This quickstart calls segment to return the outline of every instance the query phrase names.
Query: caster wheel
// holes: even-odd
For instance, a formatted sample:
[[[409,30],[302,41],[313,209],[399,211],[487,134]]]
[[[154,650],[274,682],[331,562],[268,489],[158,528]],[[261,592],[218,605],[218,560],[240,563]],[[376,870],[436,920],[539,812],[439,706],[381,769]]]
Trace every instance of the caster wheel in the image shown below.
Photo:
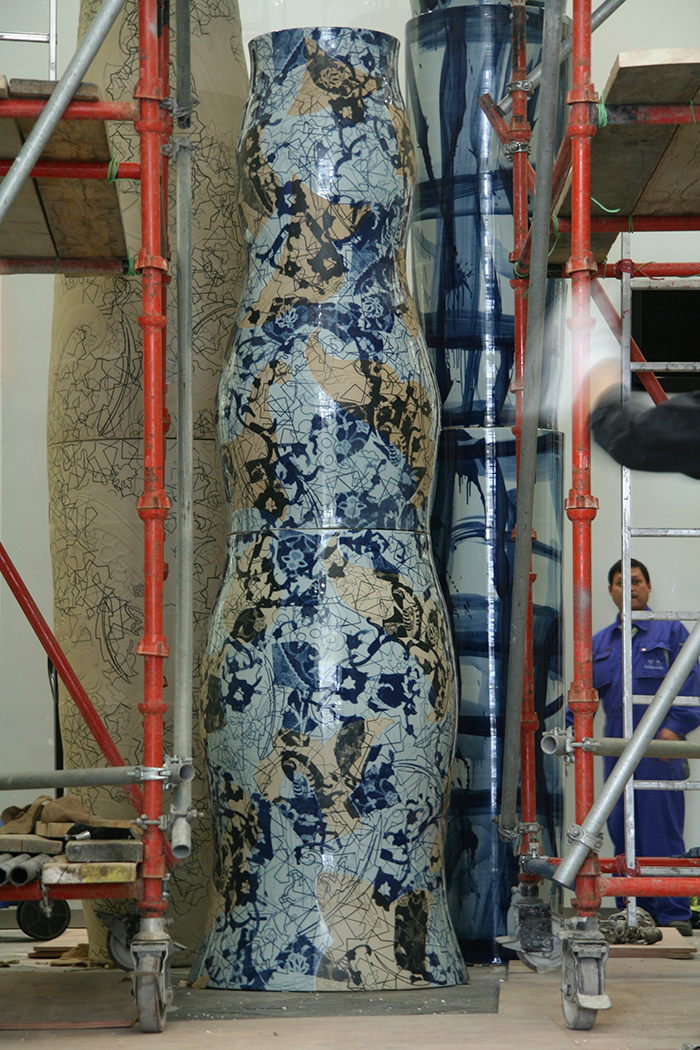
[[[126,945],[110,930],[107,935],[107,950],[110,957],[117,967],[128,972],[133,972],[134,965],[129,945]]]
[[[70,922],[71,910],[67,900],[57,899],[52,902],[52,910],[50,916],[45,913],[39,901],[33,900],[22,901],[17,907],[16,918],[20,930],[33,940],[40,941],[48,941],[61,935],[67,928]]]
[[[582,1031],[591,1029],[595,1023],[597,1015],[597,1010],[583,1008],[567,999],[562,994],[562,1008],[566,1027],[569,1029]]]
[[[143,976],[138,981],[136,997],[140,1028],[145,1033],[160,1033],[165,1029],[166,1015],[166,1009],[160,998],[157,977]]]
[[[152,1033],[161,1032],[165,1029],[168,1002],[164,1002],[161,996],[161,980],[160,976],[161,956],[155,954],[140,956],[138,971],[133,971],[134,993],[138,1012],[140,1028],[145,1033]],[[167,959],[164,965],[167,969],[167,986],[169,989],[169,963]]]

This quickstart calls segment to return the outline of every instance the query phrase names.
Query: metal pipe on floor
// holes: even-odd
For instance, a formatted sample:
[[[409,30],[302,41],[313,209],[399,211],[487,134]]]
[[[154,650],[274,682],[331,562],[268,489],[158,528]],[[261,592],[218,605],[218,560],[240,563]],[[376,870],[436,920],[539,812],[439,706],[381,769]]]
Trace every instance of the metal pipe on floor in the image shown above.
[[[628,781],[659,729],[682,685],[690,673],[700,653],[700,619],[686,640],[651,704],[627,744],[620,758],[577,832],[570,848],[559,867],[553,879],[562,885],[568,886],[573,883],[582,865]]]
[[[538,122],[537,179],[533,217],[531,271],[528,299],[527,333],[523,385],[521,437],[517,492],[516,530],[512,592],[512,604],[504,747],[501,812],[498,819],[499,834],[506,840],[513,839],[517,825],[516,809],[519,763],[531,556],[532,528],[542,361],[543,352],[550,212],[556,124],[563,0],[548,0],[545,10],[543,45],[543,85]]]
[[[22,185],[41,154],[91,63],[124,5],[126,0],[105,0],[97,13],[80,45],[16,158],[0,189],[0,224],[4,220]]]
[[[591,15],[591,29],[593,32],[623,4],[626,0],[605,0]],[[573,38],[570,34],[561,42],[560,57],[560,65],[572,54],[573,46]],[[527,78],[531,83],[534,90],[540,83],[542,78],[542,65],[534,68]],[[504,115],[508,115],[512,109],[512,95],[507,95],[496,104]]]
[[[177,511],[178,567],[174,705],[174,753],[191,761],[192,747],[193,614],[194,534],[193,499],[193,458],[192,321],[191,142],[179,140],[175,145],[177,229],[178,374],[178,496]],[[191,851],[191,826],[189,818],[192,800],[191,782],[182,782],[174,788],[172,803],[173,820],[171,838],[173,853],[179,860],[188,857]]]

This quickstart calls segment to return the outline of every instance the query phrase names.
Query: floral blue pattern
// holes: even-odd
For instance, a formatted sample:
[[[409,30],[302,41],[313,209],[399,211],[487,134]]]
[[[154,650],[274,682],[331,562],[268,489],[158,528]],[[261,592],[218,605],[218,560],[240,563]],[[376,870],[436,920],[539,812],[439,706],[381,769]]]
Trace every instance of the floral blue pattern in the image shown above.
[[[447,909],[442,850],[456,730],[455,658],[428,534],[440,410],[433,372],[405,280],[404,246],[414,174],[413,151],[396,75],[397,40],[370,31],[315,27],[274,33],[252,41],[253,76],[239,144],[238,205],[246,242],[248,267],[231,352],[222,372],[218,396],[218,431],[229,512],[228,554],[210,629],[201,701],[216,843],[215,890],[207,929],[192,973],[217,988],[344,990],[456,984],[467,978]]]

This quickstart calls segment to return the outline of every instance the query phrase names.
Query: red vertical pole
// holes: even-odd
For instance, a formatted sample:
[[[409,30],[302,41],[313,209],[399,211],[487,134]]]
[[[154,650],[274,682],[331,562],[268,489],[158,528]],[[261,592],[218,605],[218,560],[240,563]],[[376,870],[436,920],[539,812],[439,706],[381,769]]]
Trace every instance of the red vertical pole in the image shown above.
[[[593,718],[598,706],[598,699],[592,683],[591,550],[591,524],[597,512],[598,502],[590,493],[589,380],[590,335],[594,322],[590,314],[590,282],[597,269],[590,250],[590,163],[591,139],[596,130],[590,119],[590,103],[598,100],[590,80],[591,40],[591,0],[574,0],[573,19],[573,81],[568,100],[571,106],[570,127],[572,143],[572,254],[566,269],[572,280],[572,314],[569,324],[572,335],[573,367],[572,436],[572,486],[565,506],[573,529],[573,616],[574,676],[569,695],[569,702],[574,715],[575,736],[577,740],[593,735]],[[593,755],[577,748],[575,768],[576,802],[576,823],[581,824],[594,801]],[[584,864],[577,882],[576,910],[579,915],[594,915],[601,902],[596,896],[595,877],[599,871],[598,859],[592,854]]]
[[[139,81],[135,94],[139,101],[140,117],[135,126],[140,138],[141,171],[142,243],[137,265],[142,275],[143,311],[139,319],[143,334],[144,436],[144,491],[138,502],[138,512],[144,523],[144,635],[137,650],[144,658],[144,697],[139,709],[143,716],[144,766],[159,769],[163,766],[163,717],[167,707],[163,700],[163,660],[169,654],[163,627],[164,522],[170,505],[164,489],[163,386],[163,365],[166,318],[163,313],[163,278],[168,266],[162,252],[161,144],[165,129],[160,105],[164,92],[159,72],[160,37],[159,0],[139,0]],[[147,823],[144,838],[144,896],[139,906],[144,917],[158,917],[165,911],[166,903],[163,897],[164,860],[163,853],[163,833],[158,823],[162,810],[163,783],[159,778],[144,783],[144,807]]]
[[[173,125],[172,111],[160,111],[163,122],[163,132],[161,139],[161,255],[169,263],[171,257],[168,232],[169,151],[166,147],[170,144]],[[159,73],[164,99],[170,96],[169,74],[170,68],[170,0],[158,0],[159,38]],[[163,369],[163,459],[165,455],[165,436],[169,429],[171,420],[165,402],[167,387],[167,351],[165,339],[166,329],[164,335],[162,359]],[[168,287],[172,279],[167,272],[163,275],[162,290],[162,315],[167,318]],[[165,565],[165,576],[167,579],[167,565]]]
[[[539,724],[536,716],[534,704],[534,679],[532,629],[532,587],[535,577],[531,572],[528,601],[521,729],[521,820],[525,825],[536,822],[535,751],[535,734]],[[514,86],[527,78],[527,16],[525,0],[511,0],[513,105],[508,138],[522,147],[530,143],[531,131],[527,118],[527,92]],[[511,283],[514,290],[515,320],[515,381],[513,385],[516,403],[516,422],[513,428],[516,440],[516,460],[519,467],[522,407],[523,381],[526,339],[528,278],[518,276],[517,272]],[[528,233],[528,153],[522,148],[513,153],[513,192],[514,248],[512,259],[517,260]],[[521,852],[528,852],[530,834],[524,833],[521,842]],[[522,876],[525,881],[538,881],[529,876]]]

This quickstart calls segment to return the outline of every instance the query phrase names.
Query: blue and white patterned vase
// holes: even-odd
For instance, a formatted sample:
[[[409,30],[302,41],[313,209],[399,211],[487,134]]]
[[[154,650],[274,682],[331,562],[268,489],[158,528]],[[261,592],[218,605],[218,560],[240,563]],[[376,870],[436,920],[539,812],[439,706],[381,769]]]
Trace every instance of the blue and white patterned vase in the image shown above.
[[[210,630],[202,702],[216,840],[215,897],[192,976],[207,976],[212,987],[306,991],[402,988],[460,983],[468,979],[447,911],[443,861],[443,840],[456,729],[455,666],[446,613],[432,558],[428,526],[440,419],[436,385],[404,275],[404,245],[414,172],[412,145],[396,75],[397,41],[378,32],[319,27],[275,32],[252,41],[252,82],[239,145],[239,213],[246,237],[248,270],[230,355],[222,372],[218,397],[218,428],[229,507],[228,553]]]
[[[510,390],[514,360],[514,294],[512,284],[513,217],[512,165],[477,100],[488,91],[496,102],[503,97],[512,72],[511,9],[509,2],[411,0],[415,16],[406,26],[409,114],[416,151],[416,200],[412,224],[412,263],[417,311],[432,353],[442,399],[444,426],[508,426],[514,422],[514,400]],[[548,337],[544,362],[541,426],[551,426],[558,394],[559,370],[563,343]],[[540,62],[544,0],[527,0],[527,64],[529,70]],[[532,156],[536,156],[538,88],[528,102],[528,120],[533,127]],[[562,298],[563,281],[551,281],[548,288],[548,309],[555,309]],[[562,76],[558,114],[559,134],[563,133],[566,116],[565,80]]]
[[[488,91],[496,101],[503,97],[512,72],[511,6],[508,0],[411,0],[414,17],[407,25],[407,74],[410,118],[416,149],[416,201],[411,239],[417,310],[435,363],[445,422],[439,460],[438,502],[433,517],[436,556],[455,636],[460,682],[459,736],[446,843],[447,896],[458,939],[468,961],[481,962],[500,958],[501,949],[494,939],[504,933],[517,869],[512,846],[501,843],[493,820],[499,813],[511,591],[512,535],[516,505],[515,442],[508,425],[513,423],[514,306],[513,271],[512,167],[477,100]],[[554,432],[563,345],[564,281],[549,281],[540,421],[541,431],[537,460],[535,572],[534,611],[536,711],[548,728],[563,697],[561,657],[561,500],[555,485],[561,477],[561,436]],[[536,751],[539,818],[546,850],[557,851],[562,821],[560,767]],[[527,68],[540,62],[544,0],[527,0]],[[537,92],[527,103],[536,151]],[[566,114],[560,105],[561,129]]]
[[[518,873],[512,845],[501,841],[493,818],[498,815],[503,753],[516,499],[516,442],[510,428],[453,428],[443,431],[438,478],[438,497],[433,513],[435,548],[439,572],[453,624],[460,671],[461,693],[457,750],[446,841],[446,872],[451,916],[467,959],[487,962],[499,956],[495,936],[506,933],[507,915]],[[562,655],[562,434],[541,429],[538,436],[533,522],[537,538],[533,543],[532,564],[536,579],[533,586],[534,701],[540,725],[535,747],[537,815],[544,855],[558,855],[562,840],[563,794],[560,763],[540,750],[541,731],[559,724],[564,698]],[[543,883],[541,893],[546,900],[554,884]]]

